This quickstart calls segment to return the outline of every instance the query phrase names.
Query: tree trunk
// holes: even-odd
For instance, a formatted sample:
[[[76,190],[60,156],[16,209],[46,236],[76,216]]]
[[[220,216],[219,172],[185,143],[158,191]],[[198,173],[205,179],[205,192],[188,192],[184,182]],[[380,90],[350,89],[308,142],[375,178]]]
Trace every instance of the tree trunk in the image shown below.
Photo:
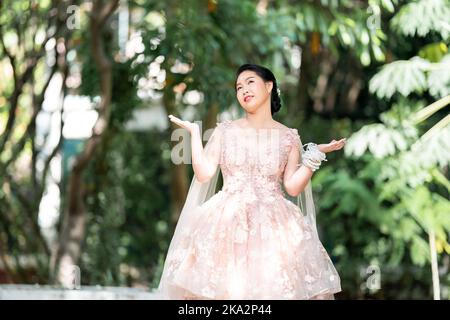
[[[299,69],[299,73],[297,89],[297,93],[298,109],[303,111],[300,118],[300,122],[306,121],[311,115],[314,111],[312,105],[311,107],[310,85],[313,80],[313,70],[311,70],[312,66],[315,66],[317,62],[315,58],[312,55],[309,49],[305,44],[299,43],[298,45],[302,48],[301,59],[301,65]]]
[[[98,108],[99,112],[99,116],[92,131],[92,136],[87,140],[83,151],[76,159],[70,175],[68,195],[68,204],[64,214],[58,247],[52,259],[52,281],[60,284],[73,286],[74,276],[79,276],[77,265],[80,256],[86,228],[86,212],[84,201],[85,186],[83,176],[84,172],[95,153],[101,144],[108,126],[111,111],[110,107],[112,92],[112,70],[111,63],[105,53],[102,32],[107,19],[111,16],[118,6],[118,0],[108,1],[97,0],[93,2],[92,12],[90,16],[91,50],[96,66],[99,77],[100,85],[100,92],[101,100]]]
[[[171,169],[171,175],[170,179],[171,193],[172,203],[173,203],[171,216],[170,217],[170,221],[172,225],[175,225],[178,220],[179,215],[183,207],[185,201],[189,186],[187,167],[185,167],[189,164],[182,164],[178,165],[172,164]],[[173,94],[173,87],[169,85],[164,91],[163,98],[163,102],[167,115],[172,114],[177,114],[175,102],[175,98]],[[170,125],[169,128],[170,132],[180,127],[169,121]],[[175,141],[171,143],[172,147],[179,142]],[[167,75],[170,77],[170,74]]]

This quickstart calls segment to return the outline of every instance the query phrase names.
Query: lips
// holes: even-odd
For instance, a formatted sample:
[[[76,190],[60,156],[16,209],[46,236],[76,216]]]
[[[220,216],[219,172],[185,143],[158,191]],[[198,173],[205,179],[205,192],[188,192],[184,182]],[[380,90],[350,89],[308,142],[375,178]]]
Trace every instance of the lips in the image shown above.
[[[250,100],[253,96],[247,96],[244,98],[244,102],[246,102]]]

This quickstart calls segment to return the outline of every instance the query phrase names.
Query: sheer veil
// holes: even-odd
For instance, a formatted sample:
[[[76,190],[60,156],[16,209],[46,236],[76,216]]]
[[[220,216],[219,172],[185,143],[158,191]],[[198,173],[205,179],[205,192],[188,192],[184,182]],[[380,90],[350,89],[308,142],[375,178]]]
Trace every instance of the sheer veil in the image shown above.
[[[177,294],[168,281],[169,271],[168,266],[176,254],[178,260],[187,254],[187,250],[179,250],[185,248],[186,244],[181,243],[184,233],[188,234],[197,220],[199,212],[196,207],[200,206],[214,195],[218,179],[220,169],[218,165],[215,173],[209,181],[202,183],[197,179],[195,175],[192,179],[185,203],[182,209],[169,246],[165,260],[163,270],[156,293],[158,299],[169,299]],[[204,147],[204,152],[208,157],[212,157],[216,154],[220,154],[221,136],[220,128],[218,125],[212,133],[208,141]]]
[[[295,199],[294,203],[298,206],[305,217],[306,221],[310,226],[314,237],[319,238],[317,230],[316,221],[316,212],[311,183],[312,183],[311,178],[307,184],[305,188]],[[302,155],[305,151],[300,137],[298,137],[300,145],[300,150],[299,161],[300,165],[302,161]]]
[[[183,297],[177,297],[178,291],[172,287],[168,278],[171,271],[169,268],[170,262],[176,256],[177,259],[182,259],[187,253],[186,248],[187,244],[181,242],[184,234],[189,234],[196,224],[198,220],[200,211],[198,207],[211,198],[215,193],[220,167],[218,164],[215,174],[209,181],[202,183],[198,181],[195,175],[192,179],[185,203],[180,214],[174,233],[167,252],[161,277],[155,293],[158,299],[172,299],[176,296],[178,300]],[[293,199],[293,200],[305,217],[306,221],[311,227],[313,235],[318,238],[316,226],[316,215],[310,179],[303,192]],[[219,123],[213,131],[208,141],[204,147],[205,154],[209,157],[218,160],[220,153],[222,133],[221,123]],[[300,164],[301,162],[301,156],[304,151],[300,139]]]

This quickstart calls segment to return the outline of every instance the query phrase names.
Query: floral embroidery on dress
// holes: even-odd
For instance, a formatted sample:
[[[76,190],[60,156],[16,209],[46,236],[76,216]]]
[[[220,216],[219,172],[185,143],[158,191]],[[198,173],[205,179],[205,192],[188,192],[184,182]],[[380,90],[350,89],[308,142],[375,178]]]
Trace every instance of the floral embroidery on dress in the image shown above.
[[[278,140],[271,144],[264,140],[265,134],[258,135],[257,143],[264,143],[257,146],[251,143],[242,143],[244,138],[237,129],[233,121],[226,120],[217,124],[216,129],[220,137],[217,143],[219,163],[223,178],[223,188],[199,209],[200,221],[181,233],[183,239],[179,248],[175,248],[167,259],[167,276],[165,284],[170,288],[170,298],[179,299],[242,299],[308,299],[319,294],[332,294],[340,291],[340,279],[325,249],[317,238],[312,236],[312,230],[305,221],[299,208],[284,197],[282,189],[283,173],[291,150],[295,145],[300,147],[301,141],[297,129],[280,129]],[[256,153],[260,151],[264,161],[260,162]]]

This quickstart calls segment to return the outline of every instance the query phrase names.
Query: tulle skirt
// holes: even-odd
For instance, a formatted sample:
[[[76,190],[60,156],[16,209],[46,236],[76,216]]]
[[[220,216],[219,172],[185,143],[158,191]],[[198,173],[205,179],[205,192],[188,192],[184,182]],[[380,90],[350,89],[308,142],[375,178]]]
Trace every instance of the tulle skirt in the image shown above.
[[[167,274],[162,280],[165,289],[163,299],[215,299],[226,300],[265,299],[269,300],[333,298],[333,294],[341,291],[339,276],[320,240],[306,222],[298,206],[279,194],[261,199],[237,193],[230,194],[222,190],[197,208],[199,218],[183,231],[183,239],[178,247],[169,251],[166,262]]]

